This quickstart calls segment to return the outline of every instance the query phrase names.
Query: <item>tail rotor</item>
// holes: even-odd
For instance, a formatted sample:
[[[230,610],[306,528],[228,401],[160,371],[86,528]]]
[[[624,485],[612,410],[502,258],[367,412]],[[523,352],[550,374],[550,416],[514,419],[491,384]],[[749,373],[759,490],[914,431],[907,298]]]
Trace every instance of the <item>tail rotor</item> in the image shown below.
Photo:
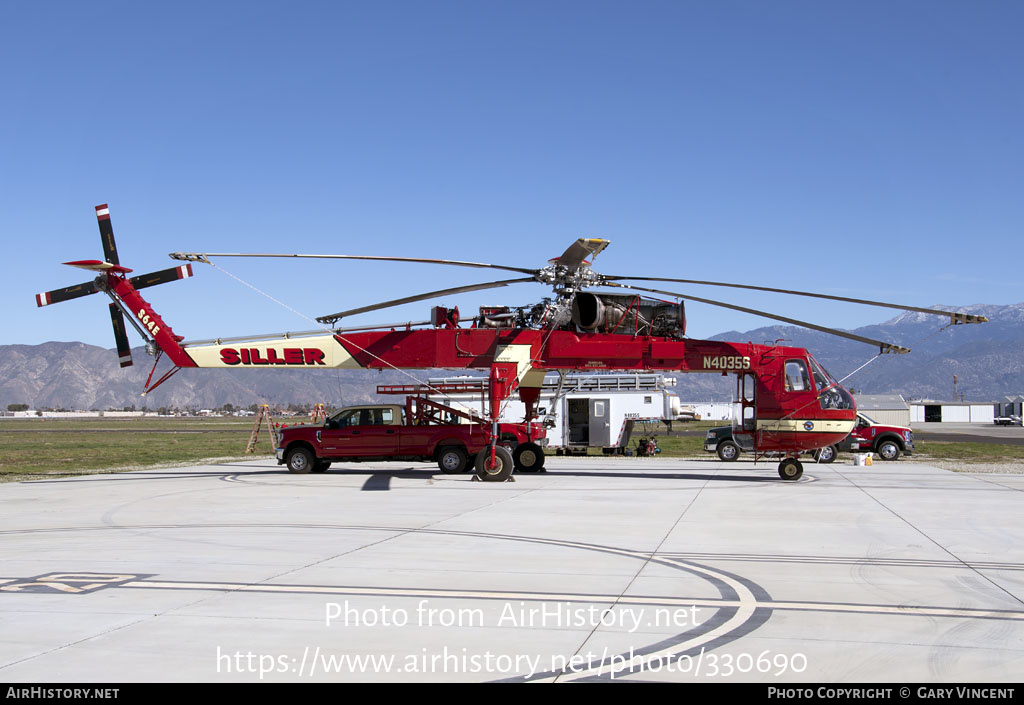
[[[92,281],[36,294],[37,307],[41,307],[78,298],[99,292],[105,292],[112,300],[109,309],[120,367],[127,367],[133,364],[124,315],[124,305],[114,292],[116,284],[126,278],[131,269],[121,266],[112,229],[108,204],[103,204],[95,207],[104,256],[104,260],[85,260],[66,262],[64,264],[98,273]],[[134,289],[141,289],[193,276],[191,263],[133,277],[127,280]],[[151,342],[143,335],[144,341]]]

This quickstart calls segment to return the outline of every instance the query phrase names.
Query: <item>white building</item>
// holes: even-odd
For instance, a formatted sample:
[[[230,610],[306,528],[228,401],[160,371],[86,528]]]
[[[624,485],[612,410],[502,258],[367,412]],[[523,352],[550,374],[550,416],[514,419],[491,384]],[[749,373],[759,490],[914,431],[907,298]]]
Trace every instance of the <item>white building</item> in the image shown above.
[[[931,400],[911,401],[911,423],[982,423],[993,424],[997,403],[991,402],[954,402]]]
[[[912,419],[911,408],[907,401],[900,394],[884,395],[878,395],[856,394],[854,398],[858,412],[863,413],[878,423],[882,424],[909,427]]]

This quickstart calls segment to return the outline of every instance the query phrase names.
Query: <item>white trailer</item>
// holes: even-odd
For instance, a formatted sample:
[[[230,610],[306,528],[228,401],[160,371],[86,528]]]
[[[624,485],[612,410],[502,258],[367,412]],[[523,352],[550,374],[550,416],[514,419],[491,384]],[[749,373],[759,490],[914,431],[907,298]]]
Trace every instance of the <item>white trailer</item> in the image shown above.
[[[626,449],[635,423],[668,421],[693,418],[693,409],[681,406],[677,394],[665,388],[675,385],[675,379],[661,374],[608,374],[568,375],[549,374],[545,378],[537,406],[537,420],[548,424],[547,447],[567,451],[582,451],[589,447],[598,447],[609,451]],[[480,414],[485,414],[486,379],[461,377],[428,379],[430,385],[465,383],[480,379],[480,391],[432,396],[437,400],[464,409],[468,408]],[[526,409],[516,394],[503,403],[499,420],[503,422],[518,422],[524,420]]]

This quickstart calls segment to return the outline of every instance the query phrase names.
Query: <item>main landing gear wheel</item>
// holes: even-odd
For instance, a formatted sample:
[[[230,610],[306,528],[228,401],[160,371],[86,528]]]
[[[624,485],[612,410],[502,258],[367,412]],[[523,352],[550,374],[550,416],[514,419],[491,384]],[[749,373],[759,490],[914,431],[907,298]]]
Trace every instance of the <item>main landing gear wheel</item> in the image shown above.
[[[455,474],[465,472],[469,461],[466,451],[460,447],[445,447],[438,452],[437,461],[440,470],[446,474]]]
[[[778,471],[779,475],[783,480],[792,481],[796,481],[802,476],[803,470],[802,464],[796,458],[786,458],[779,464]]]
[[[545,462],[545,457],[542,448],[538,445],[531,442],[527,442],[517,446],[512,455],[514,466],[516,471],[527,473],[541,472]]]
[[[495,450],[494,462],[491,461],[490,449],[486,448],[477,454],[477,459],[475,465],[476,475],[479,480],[489,482],[502,482],[510,480],[514,469],[514,462],[511,454],[505,447],[497,446]]]
[[[287,466],[290,472],[294,474],[307,474],[312,471],[316,463],[316,459],[312,451],[305,447],[299,447],[290,451],[287,456],[286,461]]]

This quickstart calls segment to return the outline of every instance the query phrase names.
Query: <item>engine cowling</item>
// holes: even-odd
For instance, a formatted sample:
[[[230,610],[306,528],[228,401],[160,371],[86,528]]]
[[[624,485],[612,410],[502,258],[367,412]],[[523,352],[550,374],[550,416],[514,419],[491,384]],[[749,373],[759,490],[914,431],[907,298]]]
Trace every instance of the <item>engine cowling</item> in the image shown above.
[[[572,306],[572,321],[579,329],[589,332],[647,335],[681,338],[685,335],[685,312],[683,303],[666,302],[637,296],[601,294],[580,291],[575,297]]]

